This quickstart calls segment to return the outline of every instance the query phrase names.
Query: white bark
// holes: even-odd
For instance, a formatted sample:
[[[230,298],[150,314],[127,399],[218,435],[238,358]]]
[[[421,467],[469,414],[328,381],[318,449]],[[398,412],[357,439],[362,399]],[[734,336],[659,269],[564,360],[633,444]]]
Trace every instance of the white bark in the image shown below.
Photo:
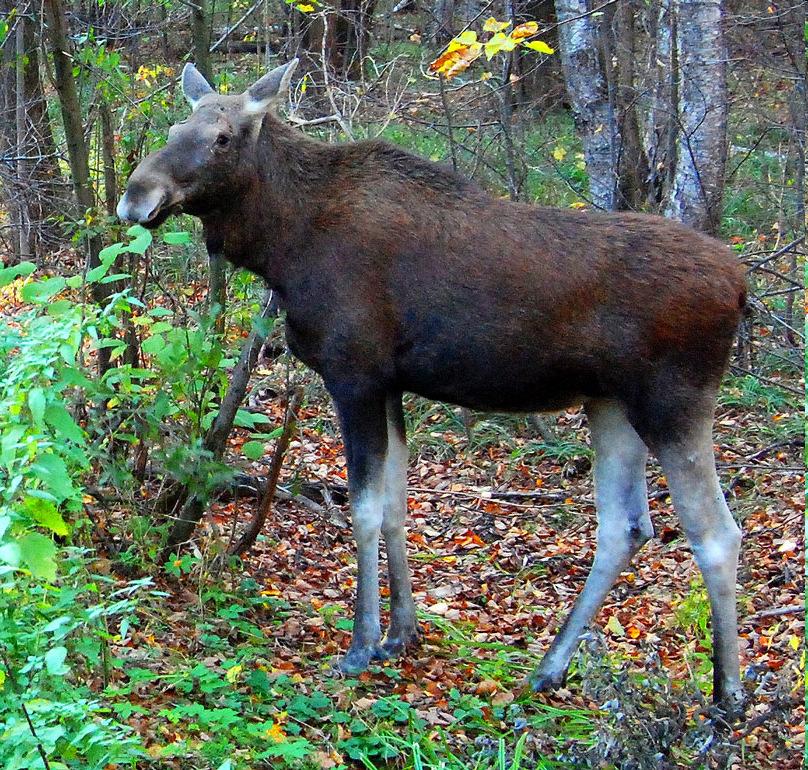
[[[672,0],[676,27],[676,57],[678,61],[678,113],[679,133],[675,173],[665,214],[707,232],[716,232],[720,224],[726,153],[727,111],[726,54],[722,25],[722,0]]]
[[[596,205],[607,210],[614,210],[618,204],[617,152],[620,142],[614,112],[609,103],[607,83],[600,56],[600,32],[597,18],[588,14],[592,9],[589,0],[555,0],[555,6],[559,24],[560,56],[576,126],[582,138],[591,198]]]

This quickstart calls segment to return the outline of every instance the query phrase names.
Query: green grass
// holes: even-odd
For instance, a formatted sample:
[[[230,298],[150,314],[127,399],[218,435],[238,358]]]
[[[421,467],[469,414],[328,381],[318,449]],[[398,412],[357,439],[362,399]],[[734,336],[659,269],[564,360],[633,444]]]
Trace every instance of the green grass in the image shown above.
[[[344,680],[325,674],[312,678],[270,671],[264,629],[288,617],[289,605],[257,595],[255,581],[248,580],[232,592],[213,582],[199,592],[200,605],[187,610],[195,615],[195,653],[182,644],[141,646],[135,663],[113,657],[112,666],[121,672],[102,695],[108,711],[122,721],[135,717],[155,726],[147,748],[152,767],[159,768],[178,758],[198,768],[244,768],[262,766],[307,770],[317,767],[322,756],[342,757],[339,767],[392,768],[516,770],[521,767],[567,767],[544,756],[524,736],[538,730],[561,749],[571,742],[585,742],[591,731],[591,713],[583,709],[553,708],[528,697],[497,706],[489,698],[451,688],[441,709],[451,723],[430,723],[429,714],[389,691],[401,678],[395,665],[372,667],[373,681]],[[453,649],[453,666],[475,666],[475,678],[493,678],[509,688],[535,664],[531,656],[509,645],[476,643],[469,636],[471,629],[428,616],[445,635],[445,644]],[[136,626],[160,640],[171,630],[158,605],[140,607],[144,622]],[[478,661],[481,647],[488,653],[488,661]],[[313,663],[304,661],[301,667],[310,669]]]

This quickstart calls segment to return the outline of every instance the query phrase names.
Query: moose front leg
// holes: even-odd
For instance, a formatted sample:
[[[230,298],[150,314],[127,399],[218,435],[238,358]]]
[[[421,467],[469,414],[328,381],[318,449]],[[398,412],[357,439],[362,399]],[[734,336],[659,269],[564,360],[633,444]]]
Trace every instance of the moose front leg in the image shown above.
[[[346,674],[358,673],[366,669],[372,658],[384,656],[379,645],[381,635],[379,604],[379,541],[384,512],[385,486],[385,459],[387,447],[387,428],[385,395],[358,391],[354,386],[342,387],[331,385],[330,389],[340,420],[347,459],[353,533],[356,544],[358,572],[353,632],[350,648],[337,667]]]

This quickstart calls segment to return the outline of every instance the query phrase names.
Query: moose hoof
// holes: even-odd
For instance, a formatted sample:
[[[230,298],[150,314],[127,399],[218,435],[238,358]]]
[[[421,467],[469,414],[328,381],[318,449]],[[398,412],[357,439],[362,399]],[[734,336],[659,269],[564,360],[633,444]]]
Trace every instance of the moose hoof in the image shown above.
[[[528,679],[528,683],[531,689],[536,693],[553,691],[563,685],[566,677],[566,672],[562,672],[542,671],[540,667],[530,675]]]
[[[739,720],[744,718],[746,714],[746,708],[748,704],[748,699],[745,692],[741,686],[740,688],[718,693],[714,696],[714,707],[720,711],[725,717],[729,721]]]
[[[335,669],[340,672],[347,675],[352,675],[361,673],[367,669],[372,659],[376,659],[377,651],[380,645],[369,645],[361,647],[353,647],[335,664]]]
[[[400,656],[408,648],[416,646],[420,638],[417,628],[404,634],[391,637],[389,636],[377,647],[376,652],[377,659],[384,660],[396,658]]]

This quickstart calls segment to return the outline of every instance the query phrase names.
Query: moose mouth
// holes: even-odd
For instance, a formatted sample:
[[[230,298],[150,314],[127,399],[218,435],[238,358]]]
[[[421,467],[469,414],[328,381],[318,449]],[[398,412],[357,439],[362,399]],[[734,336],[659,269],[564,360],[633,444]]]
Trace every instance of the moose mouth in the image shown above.
[[[182,208],[180,202],[175,204],[162,206],[150,213],[147,219],[139,221],[139,224],[150,230],[155,229],[165,222],[172,215],[181,213]]]

